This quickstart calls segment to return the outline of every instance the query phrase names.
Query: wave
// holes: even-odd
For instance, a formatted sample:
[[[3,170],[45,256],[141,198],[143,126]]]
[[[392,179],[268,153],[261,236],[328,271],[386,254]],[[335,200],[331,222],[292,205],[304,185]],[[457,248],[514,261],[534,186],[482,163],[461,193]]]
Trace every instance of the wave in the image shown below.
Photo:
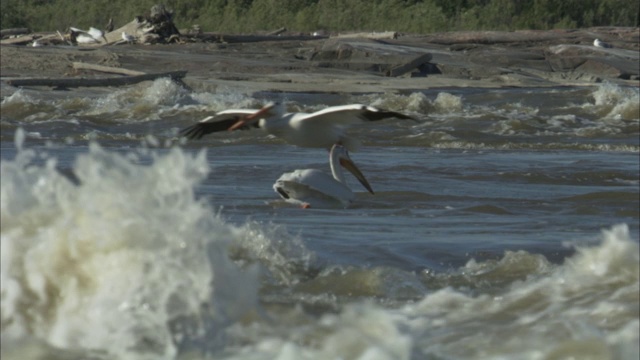
[[[196,199],[194,189],[209,173],[204,151],[192,156],[175,147],[162,154],[141,151],[121,155],[107,151],[95,143],[90,145],[87,153],[78,156],[73,166],[74,182],[57,169],[57,160],[23,147],[24,134],[18,131],[16,142],[19,149],[16,159],[1,162],[2,326],[3,340],[33,338],[58,348],[103,352],[115,358],[172,359],[185,344],[207,341],[214,345],[223,334],[225,328],[256,308],[257,303],[258,277],[257,259],[269,263],[272,276],[280,281],[293,281],[286,267],[296,262],[291,259],[299,255],[302,267],[307,253],[305,249],[281,238],[277,242],[259,228],[249,226],[235,227],[223,221],[205,201]],[[148,165],[139,165],[143,156],[150,159]],[[34,161],[45,156],[46,162]]]
[[[248,354],[255,358],[299,358],[400,359],[431,358],[482,359],[595,358],[634,359],[639,355],[640,325],[638,313],[640,269],[638,242],[631,239],[626,225],[617,225],[603,232],[599,244],[576,246],[576,253],[560,265],[551,264],[543,256],[520,251],[507,251],[501,259],[479,262],[472,260],[463,267],[450,274],[424,272],[422,285],[408,274],[379,267],[368,271],[360,269],[329,269],[300,289],[308,294],[300,297],[300,301],[330,302],[331,297],[326,293],[333,291],[334,296],[384,296],[384,291],[394,291],[416,297],[416,292],[431,287],[431,291],[413,303],[388,307],[374,301],[358,300],[316,319],[305,318],[298,309],[281,311],[278,324],[261,322],[233,328],[229,335],[244,342],[243,346],[218,357],[228,359],[246,359]]]
[[[626,224],[604,230],[600,240],[573,244],[575,253],[556,265],[543,256],[525,251],[509,251],[492,259],[472,260],[452,271],[406,270],[390,266],[347,266],[318,264],[303,243],[278,225],[248,221],[236,226],[227,222],[205,200],[195,197],[195,189],[210,172],[204,152],[191,155],[179,148],[112,153],[94,143],[62,174],[55,158],[24,147],[24,132],[16,134],[17,156],[0,163],[1,245],[0,281],[3,353],[23,359],[35,347],[45,359],[61,353],[64,358],[129,359],[171,359],[184,356],[223,359],[273,358],[371,358],[382,359],[449,358],[468,359],[566,357],[638,358],[640,337],[639,304],[640,265],[638,239],[632,239]],[[475,207],[467,211],[502,212],[499,208]]]

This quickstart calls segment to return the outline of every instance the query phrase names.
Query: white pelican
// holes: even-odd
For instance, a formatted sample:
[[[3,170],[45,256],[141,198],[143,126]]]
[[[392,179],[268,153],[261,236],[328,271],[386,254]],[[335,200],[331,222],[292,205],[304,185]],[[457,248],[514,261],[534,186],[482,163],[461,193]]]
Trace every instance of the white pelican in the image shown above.
[[[342,170],[342,166],[350,171],[370,193],[375,194],[365,177],[350,158],[347,149],[339,144],[334,144],[331,148],[329,157],[332,176],[322,171],[314,169],[296,170],[292,172],[283,174],[273,185],[273,189],[287,202],[298,205],[304,208],[315,207],[348,207],[356,196],[347,185]]]
[[[88,33],[93,37],[96,39],[104,39],[105,44],[106,43],[108,42],[104,34],[104,32],[96,28],[92,27],[90,27]]]
[[[99,43],[99,40],[98,40],[87,34],[83,33],[80,33],[75,36],[75,41],[80,44],[94,44]]]
[[[100,43],[103,39],[106,44],[108,42],[102,31],[94,27],[90,27],[88,31],[83,30],[73,27],[69,27],[70,31],[73,37],[77,43]]]
[[[598,39],[595,39],[593,44],[594,44],[595,47],[607,48],[611,48],[612,46],[609,44],[602,41]]]
[[[287,113],[284,105],[280,103],[270,103],[258,110],[228,110],[222,111],[180,131],[180,134],[190,139],[199,139],[208,134],[223,131],[230,131],[241,129],[259,128],[294,145],[305,147],[319,147],[330,149],[333,144],[342,143],[348,150],[353,151],[358,147],[359,143],[356,139],[346,136],[345,127],[352,124],[380,120],[393,117],[401,119],[415,119],[402,113],[380,109],[370,106],[355,104],[329,107],[313,113]]]

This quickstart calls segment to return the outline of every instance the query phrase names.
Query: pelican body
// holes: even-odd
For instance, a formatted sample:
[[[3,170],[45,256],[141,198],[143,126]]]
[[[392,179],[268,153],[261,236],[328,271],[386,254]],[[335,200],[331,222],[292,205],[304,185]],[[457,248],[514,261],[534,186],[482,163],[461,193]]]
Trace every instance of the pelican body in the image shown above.
[[[74,27],[70,27],[70,31],[72,38],[78,43],[87,44],[96,43],[100,43],[103,39],[106,44],[108,42],[104,34],[104,32],[99,29],[92,27],[90,27],[88,31],[82,30]]]
[[[315,207],[321,208],[332,207],[348,207],[356,198],[355,193],[347,186],[343,171],[343,167],[352,173],[370,193],[375,194],[367,180],[349,156],[347,149],[339,144],[334,144],[330,151],[330,166],[332,175],[316,169],[297,170],[284,174],[274,183],[273,188],[286,202],[298,205],[304,208]]]
[[[313,113],[287,112],[285,106],[280,103],[270,103],[259,110],[224,110],[213,116],[209,116],[198,123],[181,130],[180,134],[190,139],[199,139],[208,134],[216,132],[259,128],[270,134],[280,138],[291,144],[303,147],[319,147],[329,149],[336,143],[342,144],[350,151],[356,150],[360,143],[355,139],[346,135],[345,128],[350,125],[359,123],[375,121],[393,117],[401,119],[415,119],[402,113],[380,109],[370,106],[355,104],[329,107]]]
[[[599,39],[595,39],[593,45],[596,47],[606,48],[610,48],[613,47],[609,44],[604,42]]]

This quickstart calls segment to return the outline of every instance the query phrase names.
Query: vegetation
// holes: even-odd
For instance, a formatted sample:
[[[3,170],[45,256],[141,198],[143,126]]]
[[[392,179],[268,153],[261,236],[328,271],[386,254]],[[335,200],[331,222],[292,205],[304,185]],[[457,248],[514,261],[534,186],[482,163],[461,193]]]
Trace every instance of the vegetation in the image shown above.
[[[164,0],[162,3],[175,12],[174,21],[178,28],[186,28],[198,23],[203,30],[236,33],[248,33],[285,27],[291,31],[307,32],[323,29],[331,31],[385,31],[389,30],[413,33],[424,33],[461,30],[500,30],[574,28],[598,26],[638,26],[639,0],[633,0]],[[108,1],[90,0],[2,0],[1,5],[1,28],[28,27],[35,31],[65,30],[70,26],[85,28],[92,26],[101,28],[105,26],[109,18],[113,18],[116,27],[126,24],[137,15],[142,15],[160,0],[112,0]]]

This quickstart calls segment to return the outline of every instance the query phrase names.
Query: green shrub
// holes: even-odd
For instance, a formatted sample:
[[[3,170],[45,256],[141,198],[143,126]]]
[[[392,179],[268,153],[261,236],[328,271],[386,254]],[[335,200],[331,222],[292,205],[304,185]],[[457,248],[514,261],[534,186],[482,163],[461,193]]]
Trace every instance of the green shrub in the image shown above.
[[[420,33],[460,30],[506,30],[567,28],[601,26],[638,26],[638,0],[167,0],[163,3],[175,12],[174,20],[178,28],[186,28],[198,23],[203,30],[236,33],[248,33],[285,27],[291,31],[312,31],[322,29],[333,31],[394,31]],[[152,0],[131,1],[127,0],[3,0],[1,11],[1,28],[28,27],[35,31],[65,30],[70,26],[85,28],[92,26],[102,28],[111,17],[116,27],[122,26],[148,11],[157,2]]]

